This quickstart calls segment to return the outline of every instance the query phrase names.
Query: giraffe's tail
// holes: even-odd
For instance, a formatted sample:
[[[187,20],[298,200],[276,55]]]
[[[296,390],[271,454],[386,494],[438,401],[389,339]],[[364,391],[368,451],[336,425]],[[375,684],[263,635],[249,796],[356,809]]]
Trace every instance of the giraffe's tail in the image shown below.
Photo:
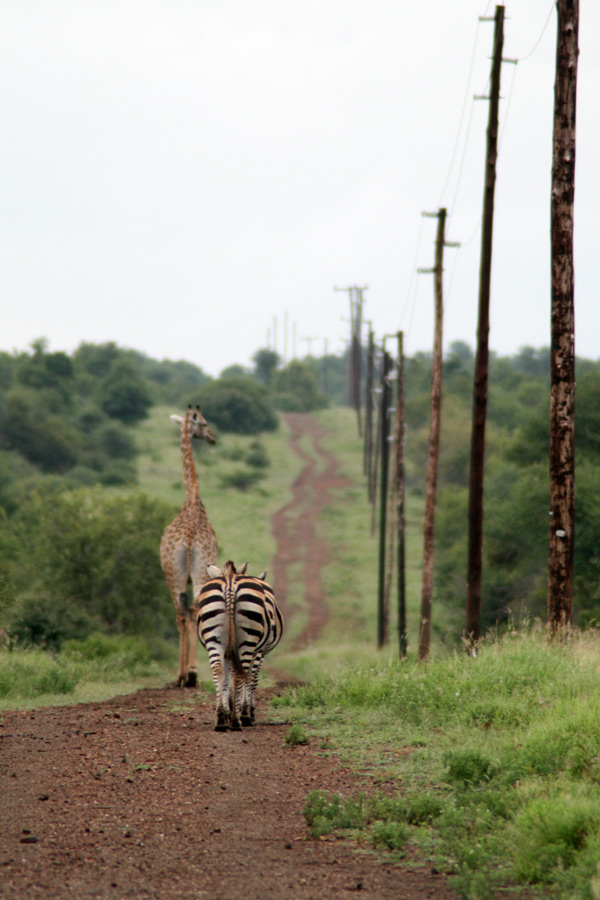
[[[179,594],[177,609],[177,612],[182,615],[188,618],[191,616],[191,610],[189,604],[188,592],[184,591]]]

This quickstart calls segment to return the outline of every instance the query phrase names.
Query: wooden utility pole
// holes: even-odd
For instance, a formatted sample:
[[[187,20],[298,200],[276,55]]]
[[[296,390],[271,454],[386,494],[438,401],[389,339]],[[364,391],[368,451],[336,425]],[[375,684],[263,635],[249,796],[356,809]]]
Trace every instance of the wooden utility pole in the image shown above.
[[[396,409],[395,444],[395,475],[396,497],[397,553],[398,630],[400,658],[405,658],[407,653],[406,603],[405,590],[405,553],[404,456],[405,412],[403,332],[398,332],[398,347]]]
[[[435,255],[435,265],[432,271],[434,276],[435,315],[432,384],[431,393],[431,415],[425,508],[423,573],[418,657],[422,662],[428,658],[430,645],[431,618],[433,585],[433,569],[435,530],[435,514],[441,418],[442,370],[443,293],[443,254],[445,239],[446,208],[441,208],[437,214],[438,222]]]
[[[548,601],[548,622],[552,632],[572,625],[573,607],[574,508],[575,480],[574,413],[575,389],[573,228],[576,129],[576,91],[578,52],[579,0],[557,0],[558,21],[555,87],[551,211],[551,366],[550,427],[550,511]]]
[[[391,367],[391,361],[389,353],[384,348],[381,381],[381,406],[380,421],[381,425],[380,442],[381,475],[380,482],[380,518],[379,541],[378,608],[377,646],[381,647],[385,643],[388,632],[385,611],[386,542],[386,531],[389,461],[389,419],[390,395],[391,391],[388,377]]]
[[[348,292],[350,307],[350,321],[351,329],[348,356],[347,381],[347,395],[349,404],[355,408],[357,416],[358,433],[362,437],[361,400],[362,359],[361,337],[362,329],[363,292],[367,290],[367,286],[359,287],[355,285],[344,288],[334,287],[334,291],[341,291]]]
[[[365,392],[365,423],[364,446],[364,472],[366,476],[369,501],[372,499],[372,476],[373,454],[373,398],[372,394],[374,383],[374,357],[375,353],[374,334],[370,324],[368,336],[366,381]]]
[[[479,305],[473,400],[468,515],[468,556],[465,636],[470,643],[478,642],[480,636],[483,511],[483,489],[489,353],[488,343],[494,201],[496,170],[498,130],[498,117],[503,39],[504,6],[496,6],[490,96],[484,187],[483,216],[479,292]]]

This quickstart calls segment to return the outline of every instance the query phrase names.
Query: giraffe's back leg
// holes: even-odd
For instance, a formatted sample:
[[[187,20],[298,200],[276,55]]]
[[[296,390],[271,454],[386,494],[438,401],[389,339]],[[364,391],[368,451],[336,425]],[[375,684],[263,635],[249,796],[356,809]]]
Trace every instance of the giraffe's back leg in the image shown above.
[[[179,660],[177,680],[178,686],[195,686],[197,678],[196,670],[190,678],[190,625],[192,621],[192,612],[188,596],[189,568],[190,564],[188,551],[186,545],[169,546],[168,529],[161,543],[161,563],[176,612],[177,627],[179,634]]]
[[[197,656],[197,623],[199,595],[202,587],[208,578],[207,566],[216,564],[217,558],[217,545],[213,534],[210,541],[205,544],[195,541],[192,545],[189,560],[189,572],[192,583],[192,597],[189,620],[189,649],[188,672],[188,682],[196,684],[198,667]]]

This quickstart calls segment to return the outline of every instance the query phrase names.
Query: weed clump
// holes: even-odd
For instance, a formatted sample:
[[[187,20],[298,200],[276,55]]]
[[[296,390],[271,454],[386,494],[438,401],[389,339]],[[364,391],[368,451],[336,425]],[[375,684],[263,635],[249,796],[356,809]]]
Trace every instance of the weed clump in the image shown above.
[[[305,745],[309,743],[309,738],[304,727],[298,724],[294,724],[285,736],[285,743],[291,746]]]
[[[364,821],[363,799],[362,795],[357,799],[349,798],[345,799],[338,793],[329,795],[322,791],[314,791],[309,794],[305,805],[304,814],[312,837],[317,838],[337,830],[356,829],[363,827]]]

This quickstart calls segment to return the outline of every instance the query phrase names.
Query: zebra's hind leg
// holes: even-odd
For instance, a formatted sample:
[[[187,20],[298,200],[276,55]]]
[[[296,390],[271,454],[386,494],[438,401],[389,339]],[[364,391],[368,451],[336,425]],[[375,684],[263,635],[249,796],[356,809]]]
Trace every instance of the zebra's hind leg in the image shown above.
[[[232,694],[232,700],[231,719],[230,724],[231,730],[242,730],[243,722],[243,718],[240,717],[241,701],[242,695],[245,688],[246,682],[236,675],[234,678],[234,682]]]
[[[215,731],[225,731],[229,730],[231,717],[230,712],[230,696],[228,672],[222,661],[218,659],[211,659],[211,664],[213,679],[216,691],[216,718]]]
[[[248,679],[244,686],[244,691],[242,707],[242,724],[245,726],[251,726],[255,724],[255,693],[262,661],[262,654],[258,654],[254,659],[249,674]]]
[[[250,726],[254,723],[253,711],[251,705],[251,698],[250,683],[246,682],[243,687],[242,693],[241,714],[241,722],[244,727]]]

